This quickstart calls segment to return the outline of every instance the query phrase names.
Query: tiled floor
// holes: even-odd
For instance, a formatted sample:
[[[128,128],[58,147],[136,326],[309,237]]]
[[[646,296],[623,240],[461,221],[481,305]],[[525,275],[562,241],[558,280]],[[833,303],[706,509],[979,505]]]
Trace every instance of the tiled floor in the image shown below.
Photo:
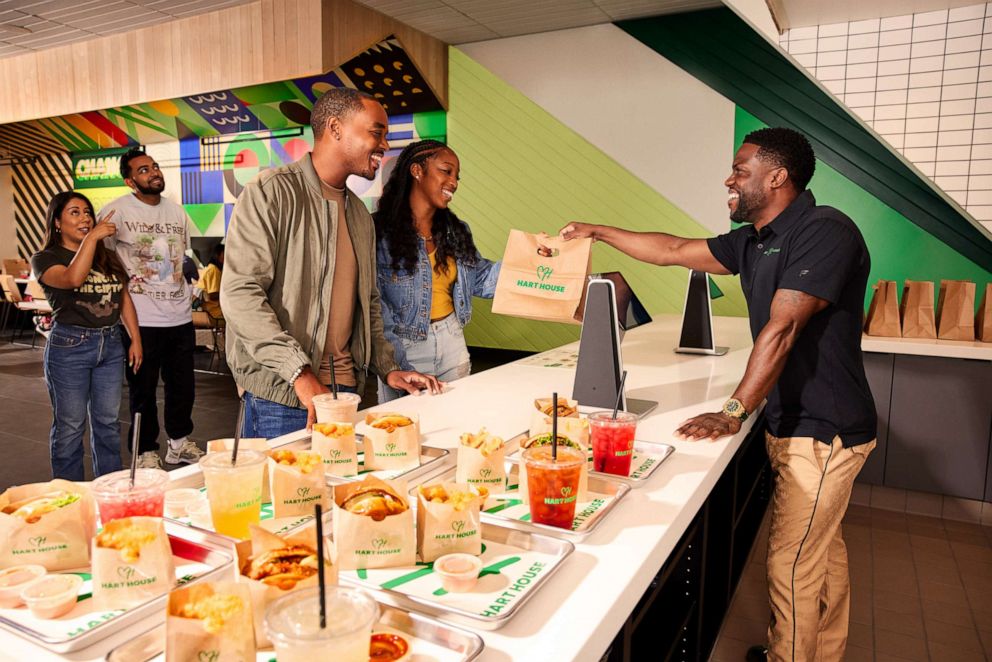
[[[844,537],[847,543],[852,584],[851,609],[847,662],[883,662],[905,660],[941,662],[975,662],[992,659],[992,528],[974,524],[851,505],[844,522]],[[768,618],[764,561],[768,534],[765,520],[710,661],[715,662],[743,662],[747,647],[764,641]]]

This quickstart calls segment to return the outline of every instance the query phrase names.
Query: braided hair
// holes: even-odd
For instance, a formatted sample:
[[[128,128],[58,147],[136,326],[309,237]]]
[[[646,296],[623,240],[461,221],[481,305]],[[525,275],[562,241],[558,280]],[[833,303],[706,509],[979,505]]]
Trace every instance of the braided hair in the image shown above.
[[[435,157],[444,149],[451,150],[444,143],[434,140],[423,140],[411,144],[404,148],[398,157],[378,203],[377,210],[373,215],[378,242],[387,242],[392,258],[391,269],[395,272],[401,271],[412,272],[417,264],[419,244],[409,201],[414,179],[411,173],[412,165],[419,164],[426,169],[426,162]],[[432,233],[436,248],[435,269],[437,273],[447,273],[448,259],[452,257],[472,266],[476,263],[477,250],[466,225],[448,208],[440,208],[434,211]]]

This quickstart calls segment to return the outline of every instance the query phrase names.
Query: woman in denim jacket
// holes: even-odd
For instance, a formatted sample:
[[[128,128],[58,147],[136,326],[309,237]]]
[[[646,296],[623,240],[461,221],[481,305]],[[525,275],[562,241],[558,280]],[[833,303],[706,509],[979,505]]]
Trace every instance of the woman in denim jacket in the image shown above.
[[[403,370],[414,370],[436,375],[439,380],[450,381],[467,376],[470,371],[470,359],[462,330],[472,316],[472,296],[493,298],[500,265],[482,257],[474,244],[469,227],[447,208],[458,186],[459,160],[453,151],[441,142],[425,140],[408,145],[401,153],[385,186],[374,217],[377,237],[377,277],[385,335],[393,344],[397,361]],[[404,395],[379,381],[379,402],[385,402]]]
[[[113,211],[97,223],[90,201],[83,195],[69,191],[56,194],[50,202],[46,213],[47,231],[44,247],[32,257],[32,267],[53,309],[53,325],[44,353],[44,372],[53,408],[53,421],[50,433],[50,448],[53,477],[77,481],[84,480],[83,439],[87,418],[90,424],[93,471],[95,477],[121,469],[119,412],[126,355],[131,369],[137,372],[142,360],[142,348],[135,309],[127,289],[128,275],[115,253],[104,246],[104,238],[115,235],[116,227],[111,221]],[[121,323],[132,339],[126,352],[122,340]]]

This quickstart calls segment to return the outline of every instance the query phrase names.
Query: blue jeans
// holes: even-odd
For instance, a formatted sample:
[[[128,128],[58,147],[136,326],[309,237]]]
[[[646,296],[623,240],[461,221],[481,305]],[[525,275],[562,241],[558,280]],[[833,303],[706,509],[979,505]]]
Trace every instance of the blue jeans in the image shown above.
[[[270,439],[304,429],[307,423],[308,414],[306,409],[292,407],[257,397],[246,390],[244,394],[245,410],[242,437],[249,438],[260,438]],[[358,389],[354,387],[339,385],[338,392],[356,393]]]
[[[89,328],[55,322],[44,352],[44,372],[53,408],[53,421],[50,434],[50,448],[53,477],[76,481],[84,480],[83,457],[83,438],[88,415],[90,425],[93,471],[95,477],[121,469],[121,453],[120,424],[118,419],[125,365],[121,325],[99,328]]]
[[[416,341],[400,337],[399,341],[405,351],[407,361],[416,371],[426,374],[434,375],[443,382],[453,381],[468,376],[471,370],[471,363],[462,328],[455,314],[451,314],[445,318],[436,322],[432,322],[428,328],[427,338],[421,341]],[[380,404],[407,395],[407,392],[394,389],[386,384],[380,379],[378,383],[378,396]]]

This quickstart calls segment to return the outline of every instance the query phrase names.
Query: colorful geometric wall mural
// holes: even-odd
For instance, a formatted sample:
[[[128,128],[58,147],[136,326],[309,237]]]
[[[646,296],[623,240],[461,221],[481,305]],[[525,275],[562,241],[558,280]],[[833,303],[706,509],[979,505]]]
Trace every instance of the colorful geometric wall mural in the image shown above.
[[[87,195],[98,210],[110,200],[130,192],[119,176],[119,156],[131,146],[142,145],[162,168],[166,183],[165,197],[183,205],[191,219],[192,236],[223,237],[235,202],[246,184],[261,171],[291,163],[312,149],[313,138],[309,123],[312,104],[328,88],[346,86],[374,95],[389,113],[388,151],[375,181],[352,177],[347,184],[372,209],[401,149],[412,141],[428,138],[446,141],[446,113],[398,41],[391,36],[327,74],[125,107],[0,126],[0,150],[29,159],[13,165],[14,179],[21,192],[15,195],[18,253],[27,258],[39,248],[44,230],[44,209],[53,194],[71,187]]]

